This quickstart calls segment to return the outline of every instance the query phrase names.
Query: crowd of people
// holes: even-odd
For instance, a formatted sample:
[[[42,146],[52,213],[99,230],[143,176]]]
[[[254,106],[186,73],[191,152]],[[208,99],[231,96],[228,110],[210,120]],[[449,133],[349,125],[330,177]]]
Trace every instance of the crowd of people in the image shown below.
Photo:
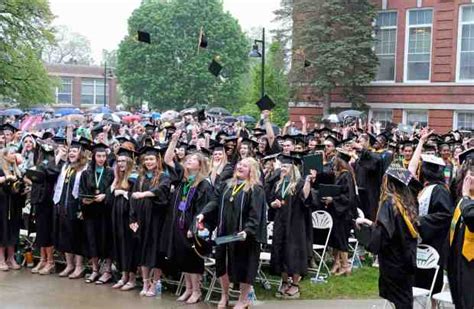
[[[0,127],[0,271],[21,269],[14,257],[22,223],[22,208],[31,204],[30,215],[36,230],[35,244],[42,258],[30,272],[43,275],[55,274],[54,251],[64,254],[66,263],[58,277],[84,278],[87,260],[92,272],[85,277],[86,283],[105,284],[112,282],[112,263],[121,272],[120,278],[111,288],[129,291],[137,288],[137,272],[143,280],[141,296],[154,296],[162,275],[184,273],[185,291],[177,300],[191,304],[201,300],[201,279],[204,272],[204,255],[212,252],[222,288],[219,309],[228,306],[230,283],[238,284],[241,293],[235,308],[249,307],[248,295],[257,276],[261,246],[267,243],[267,223],[273,222],[270,270],[282,280],[276,296],[288,299],[299,298],[301,282],[313,260],[312,212],[326,210],[334,221],[329,243],[334,260],[331,273],[337,276],[349,275],[352,269],[348,254],[350,229],[370,226],[370,238],[365,248],[377,255],[380,268],[379,293],[398,308],[413,308],[412,286],[422,284],[430,284],[433,274],[418,274],[416,268],[416,248],[419,243],[430,245],[439,252],[441,269],[447,269],[452,297],[457,308],[474,308],[474,187],[474,141],[467,132],[454,131],[440,136],[428,128],[405,128],[389,124],[382,130],[380,125],[355,119],[343,124],[309,125],[302,116],[299,125],[289,122],[280,131],[270,121],[271,111],[263,109],[259,122],[251,127],[241,122],[226,122],[190,113],[173,122],[152,121],[131,124],[89,123],[80,126],[23,132],[9,122]],[[443,271],[439,271],[433,293],[441,291],[443,284]],[[215,239],[228,239],[214,244],[215,250],[199,250]],[[321,158],[321,165],[310,163],[309,159]]]

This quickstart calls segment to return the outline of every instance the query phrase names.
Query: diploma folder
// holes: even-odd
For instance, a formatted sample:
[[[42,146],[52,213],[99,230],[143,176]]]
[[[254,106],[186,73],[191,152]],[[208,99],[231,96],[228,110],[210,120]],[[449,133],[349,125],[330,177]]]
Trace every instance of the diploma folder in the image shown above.
[[[341,186],[336,185],[324,184],[320,184],[319,187],[319,195],[321,198],[324,197],[335,197],[340,195],[341,193]]]
[[[246,239],[241,235],[234,234],[236,235],[230,235],[217,237],[214,242],[218,245],[234,242],[238,241],[242,241]]]
[[[304,173],[305,176],[310,174],[310,170],[316,170],[320,174],[323,170],[323,162],[322,155],[320,154],[311,154],[313,155],[308,155],[303,157],[302,159],[303,163],[303,167]]]
[[[27,169],[25,173],[25,176],[33,182],[37,183],[42,182],[44,181],[45,175],[43,172],[31,169]]]
[[[360,228],[355,227],[354,230],[355,236],[356,238],[359,242],[361,244],[365,247],[367,248],[369,246],[371,239],[371,234],[372,228],[369,226],[362,224],[359,226]]]

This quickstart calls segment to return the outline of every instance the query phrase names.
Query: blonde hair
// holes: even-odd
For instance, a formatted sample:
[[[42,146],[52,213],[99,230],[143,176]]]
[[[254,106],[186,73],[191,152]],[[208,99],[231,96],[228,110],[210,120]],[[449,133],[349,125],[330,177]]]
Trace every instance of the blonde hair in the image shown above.
[[[7,162],[6,158],[5,158],[8,153],[17,153],[17,148],[13,146],[9,146],[2,149],[1,152],[0,161],[1,167],[6,177],[7,176],[14,176],[19,177],[21,176],[21,172],[18,166],[16,161],[12,164],[8,162]],[[11,172],[10,167],[11,165],[13,168],[13,173]]]
[[[301,174],[299,170],[296,166],[297,165],[292,164],[290,169],[289,178],[289,184],[288,188],[289,192],[291,195],[295,194],[296,188],[297,185],[301,178]],[[279,191],[284,181],[284,176],[282,175],[279,180],[276,184],[276,190]]]
[[[129,185],[128,179],[132,172],[134,167],[134,162],[132,158],[126,157],[125,156],[126,162],[126,168],[124,172],[121,172],[119,167],[117,163],[116,165],[115,163],[114,172],[115,177],[112,185],[115,189],[125,190],[128,190],[130,186]]]
[[[214,167],[214,159],[212,154],[209,166],[210,164],[210,175],[212,183],[214,183],[217,176],[218,175],[220,175],[227,164],[228,163],[227,156],[225,152],[225,150],[222,150],[223,155],[220,163],[217,167]]]
[[[249,157],[241,160],[239,163],[246,163],[248,164],[250,169],[249,171],[249,175],[248,179],[245,180],[245,184],[243,188],[244,191],[247,192],[257,185],[261,185],[260,176],[260,172],[259,163],[253,158]],[[239,180],[237,177],[237,174],[234,170],[234,173],[233,177],[229,180],[228,184],[231,186],[234,186],[238,184]]]
[[[184,161],[184,162],[189,158],[193,156],[195,156],[197,159],[199,163],[199,171],[196,175],[195,181],[193,183],[192,187],[197,187],[202,180],[206,179],[209,175],[209,165],[208,160],[203,154],[199,153],[193,153],[185,156]],[[189,176],[189,171],[185,166],[184,171],[184,176],[187,180]]]
[[[158,183],[160,177],[163,171],[163,169],[161,155],[157,155],[159,156],[154,156],[157,160],[157,166],[155,170],[152,172],[154,172],[154,176],[152,180],[151,185],[154,186]],[[147,156],[152,156],[154,155],[149,155],[143,154],[140,160],[139,174],[140,178],[140,182],[139,187],[141,192],[143,188],[143,182],[146,175],[147,170],[144,164],[145,158]]]

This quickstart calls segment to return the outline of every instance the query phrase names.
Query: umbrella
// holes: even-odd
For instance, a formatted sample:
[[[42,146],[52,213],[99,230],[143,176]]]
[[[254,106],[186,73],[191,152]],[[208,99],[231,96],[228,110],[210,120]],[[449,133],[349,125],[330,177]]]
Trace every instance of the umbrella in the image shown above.
[[[323,120],[326,120],[332,123],[338,123],[340,121],[337,115],[335,114],[331,114],[329,115],[324,117]]]
[[[53,108],[41,107],[34,107],[36,108],[32,108],[28,111],[33,115],[39,115],[45,113],[54,113],[54,109]]]
[[[76,124],[83,124],[85,121],[85,116],[81,115],[66,115],[68,116],[64,116],[58,119],[63,120]]]
[[[348,117],[356,118],[360,118],[364,113],[363,111],[351,110],[346,110],[341,112],[337,115],[339,119],[341,119],[343,120]]]
[[[173,110],[169,110],[161,114],[161,118],[164,122],[165,121],[173,120],[179,117],[179,113]]]
[[[210,114],[215,115],[230,116],[231,114],[227,109],[220,107],[215,107],[211,108],[207,111],[209,115]]]
[[[114,114],[110,113],[101,113],[94,115],[93,122],[100,122],[106,120],[112,121],[113,122],[120,123],[121,121],[120,117]]]
[[[181,110],[179,114],[182,116],[186,114],[193,114],[197,112],[197,109],[195,108],[185,108],[187,109],[183,109],[182,112]]]
[[[61,119],[54,119],[52,120],[46,121],[36,124],[36,126],[35,126],[37,130],[44,130],[54,128],[65,127],[71,125],[72,123],[68,121]]]
[[[56,110],[55,114],[56,116],[60,116],[73,115],[82,114],[82,112],[77,108],[61,108],[57,110]]]
[[[7,109],[1,112],[1,115],[6,116],[19,116],[24,114],[25,113],[21,110],[16,108],[10,108],[12,109]]]
[[[118,111],[120,112],[115,112],[114,114],[120,117],[128,116],[132,115],[132,113],[127,111]]]
[[[141,119],[142,118],[138,115],[131,115],[127,116],[124,116],[122,119],[122,121],[128,123],[136,121],[140,121]]]
[[[113,112],[109,107],[101,106],[99,107],[95,107],[88,110],[89,113],[96,114],[109,114]]]
[[[158,112],[152,112],[151,114],[151,118],[154,120],[159,119],[161,118],[161,114]]]
[[[232,116],[227,116],[223,118],[223,121],[227,123],[232,123],[237,122],[237,118],[236,118]]]
[[[239,116],[236,118],[240,121],[248,123],[255,123],[256,121],[254,117],[247,115],[242,115],[244,116]]]

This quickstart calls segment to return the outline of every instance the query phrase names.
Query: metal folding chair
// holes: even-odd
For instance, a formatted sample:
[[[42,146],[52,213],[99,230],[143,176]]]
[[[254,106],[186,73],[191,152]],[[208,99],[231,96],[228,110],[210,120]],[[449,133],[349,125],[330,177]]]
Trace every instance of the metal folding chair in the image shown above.
[[[315,276],[310,280],[313,282],[324,282],[327,277],[330,273],[329,267],[327,265],[325,261],[325,257],[327,250],[328,244],[332,230],[333,226],[333,221],[331,215],[327,212],[322,210],[313,212],[312,217],[313,229],[320,230],[329,230],[326,238],[324,244],[313,244],[313,252],[315,256],[319,261]],[[327,271],[327,276],[321,276],[321,270],[323,266]]]

